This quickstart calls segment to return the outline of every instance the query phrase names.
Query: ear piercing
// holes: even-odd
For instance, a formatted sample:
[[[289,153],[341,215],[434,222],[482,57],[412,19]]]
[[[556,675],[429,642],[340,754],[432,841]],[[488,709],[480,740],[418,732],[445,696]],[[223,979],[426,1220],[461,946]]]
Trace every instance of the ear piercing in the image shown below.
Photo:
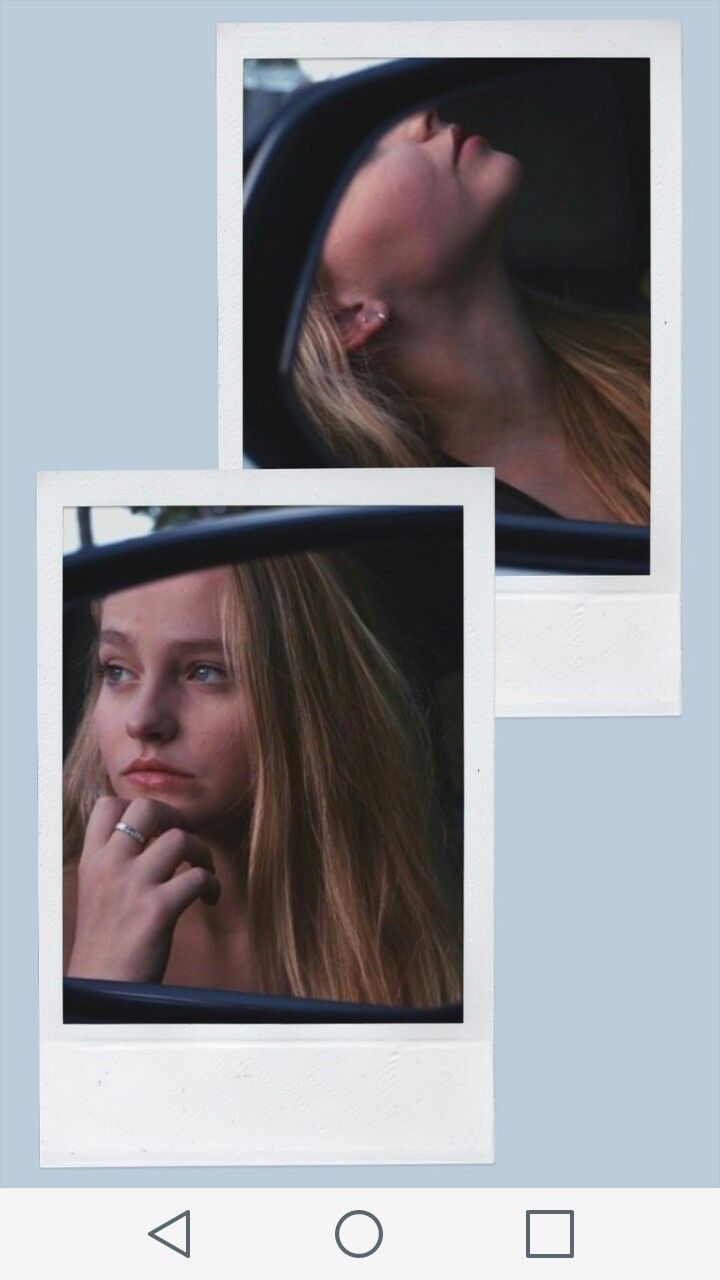
[[[388,321],[388,314],[380,310],[375,310],[361,316],[361,324],[368,324],[373,319],[378,319],[383,322]]]

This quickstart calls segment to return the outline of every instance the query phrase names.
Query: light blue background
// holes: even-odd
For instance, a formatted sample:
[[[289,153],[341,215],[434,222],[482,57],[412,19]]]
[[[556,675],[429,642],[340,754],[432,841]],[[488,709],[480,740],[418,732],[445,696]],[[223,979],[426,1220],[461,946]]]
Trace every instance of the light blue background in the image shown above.
[[[475,1186],[704,1186],[718,1182],[718,959],[716,671],[717,438],[717,6],[713,3],[562,3],[360,2],[247,3],[200,0],[23,1],[4,3],[4,269],[3,679],[4,799],[2,804],[3,1182],[7,1185],[209,1186],[450,1185]],[[684,621],[684,715],[681,719],[504,721],[497,728],[497,1163],[490,1167],[40,1171],[38,1162],[34,486],[36,469],[211,467],[216,465],[215,118],[215,21],[557,17],[679,17],[684,19],[685,82]]]

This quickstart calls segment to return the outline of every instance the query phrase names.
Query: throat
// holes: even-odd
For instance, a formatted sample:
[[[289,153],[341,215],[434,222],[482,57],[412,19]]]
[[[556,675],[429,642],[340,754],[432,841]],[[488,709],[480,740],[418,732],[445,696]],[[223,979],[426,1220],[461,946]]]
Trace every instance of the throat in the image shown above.
[[[387,370],[390,379],[405,386],[428,424],[435,446],[468,465],[509,466],[515,457],[560,446],[565,439],[554,398],[552,372],[544,349],[508,286],[497,280],[462,305],[449,299],[410,314]]]
[[[247,992],[258,992],[258,977],[250,946],[246,915],[242,909],[229,910],[221,916],[212,916],[218,909],[196,901],[183,914],[176,925],[169,959],[163,980],[165,984]]]

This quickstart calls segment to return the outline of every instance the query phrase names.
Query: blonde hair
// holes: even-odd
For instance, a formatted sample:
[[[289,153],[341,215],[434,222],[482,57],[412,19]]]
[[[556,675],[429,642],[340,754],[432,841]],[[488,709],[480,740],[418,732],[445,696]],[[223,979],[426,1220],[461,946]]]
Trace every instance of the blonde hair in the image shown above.
[[[411,686],[351,601],[336,564],[327,553],[306,553],[231,566],[224,598],[224,637],[231,671],[250,702],[255,766],[245,858],[250,943],[263,992],[383,1004],[432,1007],[460,997],[460,941],[434,863],[433,783],[428,732]],[[100,678],[94,674],[82,718],[64,769],[66,856],[78,855],[90,811],[98,796],[110,790],[94,739],[93,714]]]
[[[648,524],[650,503],[650,358],[647,326],[642,320],[620,318],[522,288],[518,292],[528,320],[542,346],[550,373],[556,410],[581,474],[619,522]],[[438,453],[432,442],[432,427],[404,388],[387,381],[369,342],[353,353],[347,353],[325,293],[317,286],[309,300],[293,368],[294,386],[307,414],[328,446],[347,464],[367,466],[425,466],[438,464]]]

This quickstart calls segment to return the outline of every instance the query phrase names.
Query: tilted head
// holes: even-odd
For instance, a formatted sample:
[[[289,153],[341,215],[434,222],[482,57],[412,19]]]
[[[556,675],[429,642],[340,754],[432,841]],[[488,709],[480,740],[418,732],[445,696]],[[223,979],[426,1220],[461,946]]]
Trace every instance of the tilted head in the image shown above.
[[[318,281],[329,297],[347,350],[355,350],[393,318],[407,301],[462,286],[463,276],[477,261],[499,253],[503,225],[520,181],[520,165],[513,157],[493,149],[481,135],[465,133],[458,125],[441,123],[433,110],[410,115],[384,134],[354,174],[333,217],[322,250]]]

